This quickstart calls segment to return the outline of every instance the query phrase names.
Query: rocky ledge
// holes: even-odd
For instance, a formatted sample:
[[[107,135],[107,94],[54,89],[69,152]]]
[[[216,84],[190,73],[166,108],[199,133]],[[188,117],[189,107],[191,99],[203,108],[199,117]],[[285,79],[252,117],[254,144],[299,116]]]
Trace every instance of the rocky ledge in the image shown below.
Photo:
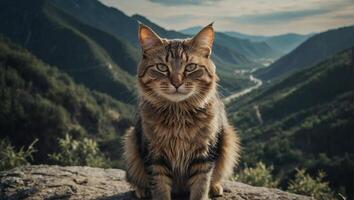
[[[86,167],[65,167],[57,166],[40,165],[36,166],[26,166],[13,169],[8,171],[0,172],[0,200],[25,199],[35,200],[44,199],[84,199],[107,200],[122,200],[135,199],[130,188],[124,178],[125,171],[117,169],[106,169]],[[302,196],[289,193],[276,189],[272,189],[261,187],[254,187],[239,182],[225,181],[224,186],[226,190],[223,197],[217,198],[217,200],[229,199],[240,200],[308,200],[312,198]]]

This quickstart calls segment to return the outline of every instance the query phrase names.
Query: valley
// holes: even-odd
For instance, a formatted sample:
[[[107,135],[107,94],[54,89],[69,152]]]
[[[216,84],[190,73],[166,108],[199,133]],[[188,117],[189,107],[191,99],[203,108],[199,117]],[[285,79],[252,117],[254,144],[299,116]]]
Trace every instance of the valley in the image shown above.
[[[27,162],[33,164],[66,164],[56,162],[48,155],[67,151],[60,148],[78,149],[80,142],[86,142],[84,147],[96,153],[89,163],[95,166],[118,168],[123,167],[121,142],[124,134],[134,123],[137,99],[136,78],[137,65],[141,56],[137,33],[138,21],[149,26],[164,38],[189,38],[198,32],[201,27],[193,27],[180,30],[171,30],[140,14],[129,15],[119,8],[108,6],[97,0],[1,0],[0,5],[0,97],[0,144],[10,143],[18,152],[38,140],[34,146],[35,150]],[[278,180],[282,189],[286,188],[298,169],[306,169],[312,176],[321,170],[326,173],[325,180],[335,192],[345,194],[349,200],[354,200],[354,150],[354,109],[353,105],[354,93],[354,65],[354,25],[329,29],[318,33],[302,34],[293,33],[270,36],[255,35],[232,31],[216,31],[211,57],[215,64],[219,81],[218,89],[227,109],[229,120],[238,130],[243,148],[241,163],[236,173],[247,167],[253,167],[262,162],[274,168],[271,175]]]
[[[251,81],[254,85],[251,86],[247,88],[245,88],[240,91],[234,93],[230,95],[223,98],[223,103],[224,101],[225,105],[229,104],[230,102],[242,96],[252,92],[253,91],[257,89],[262,86],[263,82],[262,80],[255,78],[251,73],[249,76],[249,81]]]

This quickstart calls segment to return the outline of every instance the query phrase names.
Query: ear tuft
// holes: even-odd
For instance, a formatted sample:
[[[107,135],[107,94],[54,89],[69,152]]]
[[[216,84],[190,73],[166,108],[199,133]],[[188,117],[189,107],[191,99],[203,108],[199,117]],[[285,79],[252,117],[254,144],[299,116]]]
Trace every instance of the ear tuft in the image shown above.
[[[215,35],[213,25],[214,22],[212,22],[212,23],[204,27],[198,34],[194,36],[192,40],[193,46],[197,47],[198,48],[208,48],[210,52],[209,53],[210,55]]]
[[[141,44],[142,49],[147,50],[157,46],[162,45],[162,41],[160,37],[149,27],[145,25],[138,21],[139,25],[139,31],[138,31],[140,46]]]

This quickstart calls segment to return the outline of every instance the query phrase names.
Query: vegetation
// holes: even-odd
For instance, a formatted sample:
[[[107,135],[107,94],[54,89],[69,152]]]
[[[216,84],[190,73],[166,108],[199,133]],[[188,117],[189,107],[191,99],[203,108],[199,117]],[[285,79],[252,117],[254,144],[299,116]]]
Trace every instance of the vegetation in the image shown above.
[[[272,173],[273,169],[273,166],[267,167],[264,163],[260,162],[258,162],[255,167],[244,167],[241,171],[237,173],[235,179],[241,182],[249,184],[255,186],[265,187],[269,187],[273,188],[278,186],[278,180],[274,180]]]
[[[138,15],[128,16],[119,10],[110,8],[97,1],[87,1],[83,0],[77,1],[69,1],[53,0],[55,5],[84,23],[97,28],[113,36],[129,43],[135,47],[137,52],[136,55],[139,55],[137,35],[137,20],[153,28],[161,37],[170,38],[185,38],[189,36],[175,31],[165,29],[142,16]],[[247,77],[239,76],[234,77],[234,70],[237,68],[253,69],[254,68],[260,67],[260,65],[250,60],[247,55],[249,54],[253,55],[258,54],[272,53],[272,49],[260,49],[259,47],[265,44],[254,44],[247,41],[225,36],[225,40],[218,39],[217,37],[214,45],[212,58],[215,62],[218,69],[218,74],[221,80],[220,84],[224,89],[222,92],[223,95],[227,95],[233,92],[244,88],[252,84]],[[238,45],[240,42],[239,48],[230,48],[229,43],[232,43],[236,41]],[[134,74],[137,68],[128,66],[126,70]],[[125,57],[125,52],[118,54],[114,57]],[[81,7],[76,7],[77,3],[79,3]],[[113,24],[119,24],[119,26],[111,25]]]
[[[0,171],[11,169],[15,167],[29,164],[28,160],[33,160],[33,153],[36,152],[34,146],[37,141],[38,140],[34,140],[26,149],[22,146],[17,152],[15,149],[11,144],[9,140],[5,139],[0,139]]]
[[[326,176],[325,172],[319,171],[317,175],[313,177],[308,174],[304,169],[296,169],[296,173],[294,179],[290,180],[287,187],[287,191],[294,193],[313,197],[317,200],[323,200],[346,199],[343,195],[339,194],[336,196],[330,187],[328,182],[324,180]],[[263,162],[259,162],[253,167],[243,167],[243,169],[238,172],[234,178],[235,180],[255,186],[264,187],[268,187],[273,188],[278,187],[279,180],[275,178],[272,174],[273,166],[267,167]]]
[[[309,174],[308,175],[304,169],[299,170],[298,168],[295,177],[295,179],[290,181],[290,183],[288,187],[288,191],[294,193],[310,196],[314,197],[314,199],[319,200],[327,200],[336,199],[334,195],[329,186],[329,183],[324,181],[324,179],[326,175],[324,172],[320,171],[318,172],[317,177],[312,178]]]
[[[352,55],[351,48],[317,65],[299,72],[281,80],[276,81],[272,84],[268,84],[249,95],[242,97],[236,101],[230,103],[228,108],[232,122],[238,127],[244,149],[241,163],[248,163],[253,166],[261,160],[267,165],[274,166],[273,174],[280,179],[280,186],[285,189],[289,179],[294,173],[294,168],[301,168],[308,169],[309,174],[314,175],[317,171],[322,170],[327,174],[326,181],[330,182],[330,187],[339,190],[343,185],[346,189],[346,196],[353,197],[354,155],[354,137],[353,133],[354,123],[353,119],[354,113],[353,100],[354,96],[353,89],[353,78],[352,74],[353,66],[351,62]]]
[[[33,152],[33,163],[44,163],[48,162],[48,153],[57,152],[60,148],[57,144],[58,138],[63,138],[67,134],[75,138],[88,137],[97,141],[101,150],[107,152],[107,156],[113,160],[119,160],[121,148],[119,144],[120,139],[126,128],[130,126],[133,110],[132,106],[120,102],[107,95],[97,92],[93,92],[82,86],[75,84],[71,78],[60,72],[55,68],[47,65],[37,59],[25,50],[2,38],[0,42],[0,132],[0,138],[8,138],[15,147],[28,146],[38,137],[38,141],[36,145],[38,151]]]
[[[13,41],[27,48],[30,53],[0,36],[0,170],[30,163],[54,163],[64,165],[85,165],[105,167],[121,167],[121,137],[133,119],[136,94],[134,86],[134,78],[139,54],[136,38],[136,18],[149,25],[163,37],[172,38],[187,36],[174,31],[169,31],[138,15],[130,17],[118,10],[109,8],[95,0],[89,1],[81,0],[82,9],[78,12],[74,1],[44,0],[23,1],[17,0],[0,1],[0,17],[7,20],[0,20],[0,32]],[[328,187],[339,191],[343,185],[348,198],[353,200],[354,154],[354,134],[353,73],[352,50],[340,51],[353,46],[353,26],[322,33],[312,37],[292,52],[257,74],[264,79],[273,79],[270,83],[249,95],[244,96],[229,104],[230,119],[239,129],[244,149],[242,163],[248,163],[251,167],[245,166],[236,179],[258,186],[279,187],[298,193],[311,195],[317,198],[332,198],[333,194]],[[251,85],[246,75],[239,75],[235,80],[234,69],[239,68],[250,69],[260,67],[249,58],[268,56],[276,57],[276,52],[266,51],[267,45],[241,41],[218,33],[214,47],[213,56],[218,69],[222,93],[225,95]],[[338,54],[324,62],[318,62],[337,53]],[[297,168],[307,169],[307,173],[303,170],[293,170]],[[321,169],[327,174],[318,173]],[[35,57],[31,53],[43,60],[43,62]],[[111,26],[118,23],[122,26]]]
[[[79,140],[75,140],[67,134],[64,138],[59,139],[59,153],[53,153],[48,155],[50,160],[55,164],[61,165],[78,166],[104,167],[109,167],[109,161],[98,148],[98,144],[94,140],[87,138],[80,138]]]
[[[262,79],[267,80],[273,79],[288,75],[299,70],[307,68],[317,64],[325,59],[327,59],[344,50],[350,48],[354,45],[354,26],[349,26],[331,30],[317,34],[311,37],[299,46],[293,51],[286,55],[281,58],[268,67],[263,69],[256,72],[256,75]]]
[[[86,25],[82,23],[59,8],[50,0],[35,0],[31,1],[13,0],[0,1],[0,17],[7,20],[0,20],[0,33],[4,35],[16,43],[28,49],[36,56],[47,63],[53,65],[70,76],[78,83],[82,84],[91,89],[106,93],[113,97],[126,103],[134,104],[135,92],[133,73],[135,74],[138,56],[137,49],[130,44],[114,37],[93,27]]]

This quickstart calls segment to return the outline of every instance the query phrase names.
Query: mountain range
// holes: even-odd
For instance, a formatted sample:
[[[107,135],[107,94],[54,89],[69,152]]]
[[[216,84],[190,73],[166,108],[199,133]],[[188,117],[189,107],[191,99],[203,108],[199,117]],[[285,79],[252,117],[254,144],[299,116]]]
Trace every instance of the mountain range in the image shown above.
[[[34,54],[47,63],[57,67],[74,78],[76,82],[83,84],[91,89],[106,93],[126,103],[133,103],[135,99],[134,77],[140,52],[137,42],[137,19],[149,25],[160,35],[167,38],[184,38],[188,36],[178,32],[166,30],[140,15],[128,16],[117,9],[108,7],[96,0],[70,0],[66,1],[52,0],[36,0],[29,2],[18,0],[11,1],[6,0],[0,2],[0,17],[4,19],[0,21],[0,32],[13,41],[28,49]],[[223,94],[228,94],[252,83],[247,78],[241,76],[235,80],[233,73],[235,69],[240,68],[252,69],[262,66],[251,57],[272,54],[266,45],[254,46],[248,43],[240,44],[241,51],[228,44],[237,41],[238,39],[228,38],[215,43],[212,56],[219,69],[218,72],[221,79],[220,85],[224,86]],[[260,52],[259,49],[266,49]]]
[[[56,5],[81,21],[89,25],[104,31],[118,38],[124,39],[128,41],[133,45],[138,46],[137,33],[137,20],[148,25],[161,36],[169,39],[180,38],[185,38],[191,36],[172,30],[167,30],[157,24],[152,22],[143,16],[137,14],[129,17],[117,9],[108,7],[95,0],[68,0],[70,1],[52,0]],[[267,49],[267,52],[259,53],[257,54],[257,48],[252,46],[252,44],[247,44],[245,48],[247,51],[239,50],[237,51],[233,48],[228,49],[238,56],[245,56],[247,57],[253,53],[262,57],[267,57],[267,54],[275,54],[272,49]],[[232,64],[240,65],[241,64],[249,64],[253,62],[244,58],[229,62]],[[214,49],[217,49],[221,44],[225,49],[225,43],[222,44],[216,37]],[[222,60],[231,61],[223,58],[223,54],[218,54],[214,54]]]
[[[295,168],[304,168],[315,174],[318,170],[322,170],[327,174],[326,178],[338,192],[341,186],[345,186],[349,199],[353,199],[354,155],[354,136],[353,132],[354,126],[354,93],[353,86],[354,80],[353,73],[354,67],[353,60],[354,47],[338,53],[314,66],[289,75],[270,84],[265,85],[256,91],[231,103],[228,109],[232,120],[237,126],[241,135],[244,150],[241,163],[253,164],[259,161],[263,161],[268,165],[272,165],[277,176],[281,180],[282,186],[286,186],[287,181],[295,172]]]
[[[284,56],[266,68],[261,69],[256,72],[256,75],[262,79],[267,80],[274,79],[298,70],[312,66],[325,59],[330,57],[343,50],[354,46],[354,26],[349,26],[336,29],[329,30],[315,35],[311,37],[299,46],[294,50],[288,54]]]
[[[12,43],[7,39],[0,37],[0,132],[0,139],[8,138],[16,148],[29,145],[33,140],[38,139],[35,147],[38,151],[34,154],[33,163],[49,163],[48,154],[58,151],[58,139],[65,137],[65,133],[75,138],[86,137],[94,138],[99,144],[102,149],[111,149],[105,152],[110,158],[115,159],[120,158],[120,146],[115,144],[120,142],[119,137],[122,136],[126,128],[130,126],[134,111],[134,107],[117,100],[108,95],[98,92],[90,90],[83,86],[75,83],[71,77],[66,74],[59,71],[58,68],[46,64],[21,47]],[[114,144],[110,147],[110,143]]]
[[[232,37],[247,40],[250,42],[259,43],[265,43],[277,53],[277,54],[274,55],[283,55],[288,53],[294,49],[308,38],[314,35],[314,33],[304,35],[292,33],[285,34],[272,36],[251,35],[233,31],[223,31],[222,33]],[[187,34],[195,34],[202,27],[198,26],[194,26],[196,27],[185,28],[187,29],[180,30],[180,32]]]
[[[7,0],[0,2],[0,18],[5,19],[0,21],[0,33],[11,39],[15,43],[19,44],[28,49],[39,58],[49,64],[56,66],[62,71],[70,75],[78,83],[84,84],[88,88],[106,93],[116,98],[125,102],[131,101],[134,97],[134,75],[137,63],[136,49],[126,42],[118,39],[107,33],[82,23],[58,8],[49,1],[43,0],[26,1],[18,0]]]
[[[47,159],[47,154],[58,150],[58,139],[68,134],[76,138],[89,137],[98,142],[99,147],[112,161],[121,162],[121,138],[126,129],[131,126],[135,109],[136,97],[135,78],[140,52],[137,37],[138,21],[150,26],[162,37],[171,38],[183,38],[190,37],[202,28],[180,31],[168,30],[139,14],[129,16],[118,9],[109,7],[96,0],[1,0],[0,6],[0,49],[0,139],[8,138],[17,149],[30,144],[34,139],[39,138],[33,163],[50,163]],[[252,166],[261,161],[274,166],[274,173],[281,181],[282,186],[286,185],[295,173],[295,168],[307,168],[312,175],[321,169],[327,173],[326,179],[337,192],[344,185],[348,199],[353,199],[354,156],[353,149],[354,142],[353,135],[353,68],[354,26],[348,26],[319,33],[306,35],[290,34],[275,36],[258,36],[229,32],[217,32],[212,57],[216,64],[220,83],[219,89],[224,96],[253,85],[249,79],[250,71],[258,69],[253,75],[263,80],[263,85],[254,91],[227,104],[228,113],[232,123],[239,130],[243,147],[242,162]],[[262,65],[263,60],[277,60],[267,68]],[[110,167],[121,167],[120,163],[115,163]]]

